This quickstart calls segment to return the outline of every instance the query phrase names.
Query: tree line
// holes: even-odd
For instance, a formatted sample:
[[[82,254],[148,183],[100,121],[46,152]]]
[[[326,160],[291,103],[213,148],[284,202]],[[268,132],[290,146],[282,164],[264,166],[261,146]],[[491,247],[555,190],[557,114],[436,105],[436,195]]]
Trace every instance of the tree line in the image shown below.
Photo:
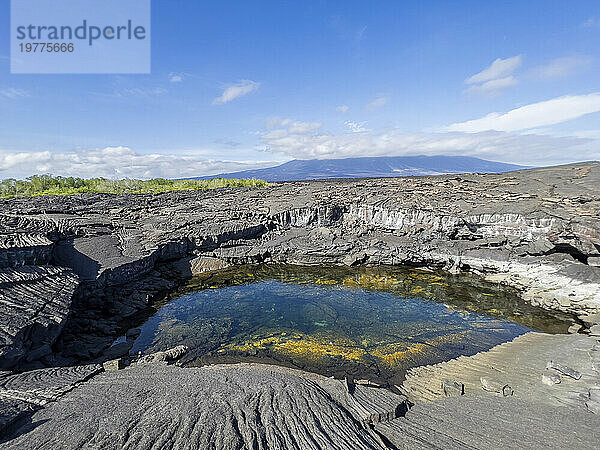
[[[46,175],[34,175],[23,180],[7,179],[0,181],[0,197],[5,198],[50,195],[71,195],[89,193],[123,194],[136,193],[157,193],[173,191],[188,191],[229,187],[260,187],[269,185],[266,181],[254,179],[230,179],[216,178],[208,180],[177,180],[159,179],[143,180],[131,179],[113,180],[102,178],[84,179],[76,177],[65,177]]]

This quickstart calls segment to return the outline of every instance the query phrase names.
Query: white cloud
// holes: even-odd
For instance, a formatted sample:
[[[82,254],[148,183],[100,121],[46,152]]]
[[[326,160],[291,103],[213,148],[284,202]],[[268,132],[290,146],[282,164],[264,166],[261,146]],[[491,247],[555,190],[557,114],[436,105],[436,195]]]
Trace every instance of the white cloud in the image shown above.
[[[386,96],[381,94],[379,95],[378,95],[376,99],[367,104],[367,109],[370,110],[374,110],[383,106],[388,103],[390,99]]]
[[[483,83],[487,81],[508,77],[510,75],[521,65],[523,56],[519,55],[505,59],[497,59],[489,66],[480,72],[465,80],[465,84],[470,84]]]
[[[511,75],[507,77],[498,79],[490,80],[480,85],[473,85],[468,88],[467,91],[473,93],[477,93],[486,95],[491,96],[495,96],[499,94],[501,90],[518,84],[518,80]]]
[[[586,95],[572,96],[565,96],[517,108],[502,114],[495,112],[489,114],[482,118],[454,124],[447,127],[445,131],[454,131],[472,133],[489,130],[504,131],[515,131],[547,126],[563,122],[580,117],[584,115],[600,111],[600,92]]]
[[[29,95],[28,91],[22,89],[14,88],[3,88],[5,89],[0,89],[0,97],[3,97],[9,99],[15,99],[24,97],[28,97]]]
[[[181,74],[173,73],[173,72],[169,74],[169,81],[172,83],[179,83],[183,81],[183,75]]]
[[[213,100],[213,105],[220,104],[224,104],[229,102],[235,99],[248,94],[256,90],[260,87],[260,83],[254,81],[248,80],[242,80],[242,81],[224,88],[222,95],[218,97]]]
[[[374,132],[332,134],[323,132],[304,134],[295,134],[286,129],[280,129],[275,132],[264,133],[262,137],[268,151],[299,159],[318,159],[366,156],[433,155],[467,155],[493,160],[531,165],[570,162],[576,159],[582,160],[600,159],[598,145],[600,141],[572,136],[556,136],[533,134],[516,134],[492,131],[473,133],[450,132],[405,134],[396,129],[392,129]]]
[[[153,178],[157,177],[172,178],[200,176],[247,169],[258,167],[264,167],[265,163],[223,161],[213,160],[190,155],[140,154],[127,147],[108,147],[103,149],[89,150],[79,150],[68,152],[10,152],[0,150],[0,178],[16,177],[21,178],[35,174],[49,173],[65,176],[120,178]]]
[[[339,112],[343,114],[347,113],[349,110],[350,109],[349,106],[345,105],[340,105],[335,108],[337,112]]]
[[[589,65],[592,60],[589,56],[572,56],[568,57],[564,57],[558,58],[545,65],[534,68],[532,72],[536,77],[544,79],[554,78],[558,78],[570,75],[579,69],[588,65]]]
[[[587,28],[591,28],[600,27],[600,18],[595,17],[591,17],[582,23],[582,27]]]
[[[370,131],[364,126],[368,123],[365,121],[361,122],[347,121],[344,124],[347,126],[352,133],[358,133]]]

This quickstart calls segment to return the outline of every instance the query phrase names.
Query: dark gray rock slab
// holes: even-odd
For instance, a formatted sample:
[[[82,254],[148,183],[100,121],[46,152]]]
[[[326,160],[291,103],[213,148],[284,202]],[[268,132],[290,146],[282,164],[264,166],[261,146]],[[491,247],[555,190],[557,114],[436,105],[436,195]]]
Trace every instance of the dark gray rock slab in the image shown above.
[[[101,367],[97,365],[87,365],[89,366],[63,367],[37,370],[16,374],[7,374],[0,378],[0,442],[11,425],[20,420],[26,420],[31,414],[50,402],[58,400],[61,396],[89,378],[101,371]]]
[[[13,367],[28,355],[30,360],[35,356],[42,357],[48,353],[48,346],[53,344],[61,331],[69,312],[73,294],[78,284],[77,278],[69,269],[49,266],[26,266],[13,269],[0,269],[0,369]]]
[[[312,375],[302,376],[296,371],[252,365],[220,366],[187,369],[159,364],[141,364],[124,370],[102,373],[63,396],[60,400],[33,414],[30,419],[11,431],[12,435],[2,446],[7,449],[48,448],[74,449],[79,448],[160,448],[196,449],[205,448],[356,449],[383,448],[378,436],[363,425],[318,382],[335,383],[341,386],[341,382]]]
[[[20,267],[24,265],[45,265],[49,264],[51,258],[54,243],[42,232],[31,232],[21,233],[16,230],[5,233],[0,232],[0,268],[9,268]]]
[[[102,371],[102,366],[98,364],[91,364],[91,365],[67,367],[58,367],[35,370],[12,375],[0,380],[0,399],[16,399],[26,401],[33,404],[44,405],[49,402],[58,400],[64,393],[69,391],[79,384],[87,380],[96,374]]]
[[[5,429],[13,423],[20,419],[25,417],[40,408],[36,405],[19,399],[3,398],[0,397],[0,436],[2,436]]]

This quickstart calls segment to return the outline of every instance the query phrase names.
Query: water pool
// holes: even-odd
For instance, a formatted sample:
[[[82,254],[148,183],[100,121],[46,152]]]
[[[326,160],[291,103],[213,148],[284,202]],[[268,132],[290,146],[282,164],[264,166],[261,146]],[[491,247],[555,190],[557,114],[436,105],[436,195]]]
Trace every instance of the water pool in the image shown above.
[[[407,368],[439,362],[485,350],[529,331],[564,332],[572,322],[567,315],[549,312],[523,302],[513,290],[485,283],[474,277],[441,275],[428,272],[387,267],[359,268],[277,266],[247,266],[203,275],[194,279],[183,289],[172,294],[141,327],[141,334],[134,344],[133,352],[149,353],[182,344],[191,348],[183,362],[187,365],[200,365],[225,362],[256,361],[286,365],[340,378],[346,376],[388,384],[400,383]]]

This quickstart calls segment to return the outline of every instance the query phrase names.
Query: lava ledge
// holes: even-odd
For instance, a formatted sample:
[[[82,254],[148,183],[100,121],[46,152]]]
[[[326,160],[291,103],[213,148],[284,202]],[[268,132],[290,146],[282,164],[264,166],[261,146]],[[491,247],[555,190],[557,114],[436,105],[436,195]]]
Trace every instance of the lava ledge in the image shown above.
[[[116,333],[114,321],[104,322],[103,313],[122,319],[142,309],[160,293],[173,288],[181,277],[190,276],[207,265],[195,263],[197,257],[218,261],[214,266],[261,262],[311,264],[406,264],[436,269],[476,272],[487,279],[517,287],[525,299],[544,308],[566,311],[585,318],[600,311],[600,166],[597,162],[498,174],[279,183],[263,188],[164,193],[159,195],[87,195],[0,200],[0,311],[5,318],[0,325],[4,338],[0,343],[0,367],[26,369],[60,362],[47,356],[48,347],[74,362],[99,357]],[[38,299],[38,292],[46,292],[46,287],[24,289],[22,270],[50,271],[41,283],[56,281],[49,298]],[[21,324],[14,308],[32,311],[27,323]],[[47,330],[29,334],[32,322]],[[78,342],[84,329],[95,336]],[[168,267],[174,261],[186,261],[175,270]],[[49,266],[63,273],[59,278]],[[52,310],[50,320],[42,311]]]

